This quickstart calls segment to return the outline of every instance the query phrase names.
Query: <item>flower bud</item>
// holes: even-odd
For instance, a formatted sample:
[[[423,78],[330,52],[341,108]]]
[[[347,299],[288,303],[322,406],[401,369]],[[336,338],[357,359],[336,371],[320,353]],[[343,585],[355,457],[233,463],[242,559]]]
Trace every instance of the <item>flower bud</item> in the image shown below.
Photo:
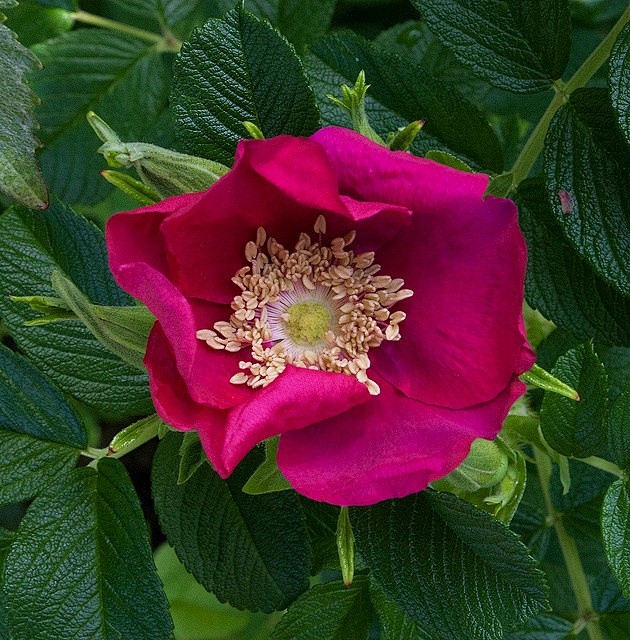
[[[134,168],[143,182],[162,198],[204,190],[228,172],[229,168],[219,163],[145,143],[137,142],[123,143],[115,132],[93,112],[89,112],[86,118],[104,144],[97,150],[103,155],[110,166],[116,168]]]

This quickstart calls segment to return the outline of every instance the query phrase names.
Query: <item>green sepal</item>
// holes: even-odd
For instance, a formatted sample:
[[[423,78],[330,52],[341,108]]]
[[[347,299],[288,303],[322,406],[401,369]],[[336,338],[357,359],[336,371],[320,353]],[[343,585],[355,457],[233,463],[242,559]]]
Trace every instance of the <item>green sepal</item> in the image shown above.
[[[159,431],[160,426],[164,422],[155,414],[133,423],[116,434],[107,448],[106,457],[120,457],[128,451],[133,450],[157,436]]]
[[[431,484],[434,489],[451,493],[489,513],[498,520],[506,524],[510,522],[520,502],[525,488],[526,476],[526,468],[524,459],[519,453],[511,449],[500,437],[494,441],[479,439],[474,441],[468,456],[461,465],[447,476]]]
[[[103,345],[126,362],[144,371],[143,360],[149,333],[155,321],[154,317],[145,306],[104,306],[92,304],[87,297],[67,278],[60,271],[54,270],[51,276],[52,287],[60,297],[56,298],[43,296],[13,296],[12,301],[26,303],[34,310],[45,315],[24,323],[30,325],[40,325],[54,322],[80,320]]]
[[[438,150],[430,150],[425,154],[425,158],[429,159],[449,167],[457,169],[466,172],[473,172],[472,168],[465,162],[461,160],[461,159],[450,153]]]
[[[537,387],[560,395],[576,401],[580,401],[580,397],[577,391],[537,365],[534,364],[531,370],[521,375],[522,380]]]
[[[93,112],[89,112],[86,117],[97,135],[104,143],[98,150],[105,158],[109,165],[115,168],[134,168],[143,182],[147,186],[161,198],[205,190],[230,170],[220,163],[141,142],[122,142],[116,133],[101,119]]]
[[[489,195],[505,198],[509,196],[515,189],[514,176],[512,172],[506,172],[491,177],[488,183],[488,185],[484,194],[484,198]]]
[[[355,569],[355,540],[350,520],[348,507],[341,507],[338,519],[336,533],[336,542],[343,582],[346,587],[349,587],[353,581]]]
[[[278,467],[276,462],[279,437],[268,439],[265,443],[265,449],[266,455],[265,459],[259,466],[245,484],[242,489],[246,494],[255,495],[282,491],[292,488]]]
[[[180,460],[177,483],[179,485],[186,483],[203,463],[208,461],[197,432],[191,431],[185,433],[179,450]]]
[[[410,123],[406,127],[401,127],[395,132],[389,135],[387,142],[390,150],[398,150],[407,151],[423,127],[425,122],[424,120],[417,120]]]
[[[365,96],[370,85],[365,83],[365,72],[361,70],[353,87],[351,88],[345,84],[341,86],[342,97],[340,99],[330,94],[326,96],[336,105],[349,112],[354,130],[380,145],[387,146],[385,142],[374,130],[369,123],[365,108]]]
[[[242,124],[252,139],[261,140],[266,139],[261,129],[254,123],[250,121],[244,121]]]
[[[100,172],[104,179],[126,195],[136,200],[143,205],[149,205],[160,201],[160,196],[152,189],[139,180],[121,172],[110,170],[104,170]]]

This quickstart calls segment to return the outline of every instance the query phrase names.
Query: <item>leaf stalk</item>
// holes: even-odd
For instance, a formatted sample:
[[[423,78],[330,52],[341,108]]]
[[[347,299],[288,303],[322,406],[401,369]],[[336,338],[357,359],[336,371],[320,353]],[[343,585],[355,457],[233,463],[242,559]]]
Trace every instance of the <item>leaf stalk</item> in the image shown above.
[[[585,628],[590,640],[605,640],[596,614],[594,610],[587,580],[575,541],[568,533],[564,525],[561,512],[556,511],[551,498],[550,485],[552,470],[551,458],[534,446],[534,454],[541,485],[544,500],[548,515],[548,520],[554,527],[568,572],[571,585],[576,601],[578,609],[578,618],[575,623],[576,628]]]
[[[630,5],[602,41],[565,84],[558,80],[553,86],[555,95],[527,140],[513,166],[512,171],[514,184],[517,185],[527,178],[538,157],[542,151],[545,137],[551,121],[556,112],[569,98],[572,92],[584,86],[607,60],[614,43],[622,29],[630,20]]]

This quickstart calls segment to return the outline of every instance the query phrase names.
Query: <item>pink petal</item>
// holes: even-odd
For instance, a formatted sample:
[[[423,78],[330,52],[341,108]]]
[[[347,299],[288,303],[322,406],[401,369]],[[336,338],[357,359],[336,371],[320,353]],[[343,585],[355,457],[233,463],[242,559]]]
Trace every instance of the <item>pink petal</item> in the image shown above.
[[[369,353],[374,366],[392,384],[409,396],[427,403],[456,408],[476,405],[493,398],[507,386],[513,376],[523,342],[519,328],[526,263],[526,247],[517,222],[517,209],[511,201],[489,197],[482,199],[488,178],[484,175],[462,172],[401,152],[392,152],[346,129],[327,128],[312,137],[324,147],[339,179],[341,192],[360,199],[390,202],[413,210],[413,222],[377,253],[377,262],[383,266],[381,273],[405,279],[405,287],[414,290],[414,296],[395,306],[408,314],[401,327],[402,341],[387,343]]]
[[[231,280],[237,270],[246,265],[244,250],[246,243],[256,238],[256,229],[261,226],[287,248],[295,246],[301,232],[312,234],[314,222],[320,214],[324,214],[333,232],[345,234],[354,226],[351,222],[353,218],[369,218],[382,214],[385,222],[365,222],[367,231],[389,229],[389,237],[408,220],[408,212],[400,207],[389,205],[366,206],[348,200],[346,204],[339,197],[336,178],[320,146],[307,139],[280,136],[266,141],[242,141],[238,147],[234,168],[207,191],[195,207],[178,212],[166,219],[161,228],[167,250],[173,280],[185,295],[225,303],[231,301],[237,291]],[[372,231],[370,238],[382,243]]]
[[[345,506],[374,504],[382,500],[403,497],[426,488],[429,483],[446,475],[460,464],[468,453],[472,442],[479,437],[491,439],[497,435],[511,405],[525,391],[525,386],[516,379],[496,398],[484,404],[457,411],[427,405],[407,397],[380,378],[373,376],[381,387],[381,394],[345,413],[297,431],[281,435],[278,453],[278,466],[296,491],[314,500]]]

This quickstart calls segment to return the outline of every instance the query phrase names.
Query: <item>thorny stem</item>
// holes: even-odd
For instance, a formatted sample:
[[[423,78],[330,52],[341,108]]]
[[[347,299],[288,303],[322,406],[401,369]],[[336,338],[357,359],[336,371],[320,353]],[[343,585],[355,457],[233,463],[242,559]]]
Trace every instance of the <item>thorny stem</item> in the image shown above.
[[[552,470],[551,458],[534,446],[534,454],[548,516],[554,527],[561,549],[578,609],[578,618],[574,626],[575,631],[585,628],[590,640],[604,640],[597,616],[593,608],[589,587],[574,539],[569,535],[564,526],[561,513],[557,512],[551,499],[550,488],[550,482]]]
[[[512,168],[513,181],[516,186],[528,176],[543,148],[546,134],[551,120],[560,106],[566,102],[573,91],[585,85],[597,71],[606,61],[617,37],[625,25],[630,19],[630,5],[621,16],[604,39],[566,83],[555,81],[553,87],[556,94],[527,140]]]
[[[139,39],[155,44],[158,51],[166,51],[175,53],[179,51],[182,43],[177,39],[168,31],[163,34],[159,34],[132,26],[124,23],[106,18],[81,10],[72,13],[73,20],[126,34]]]

